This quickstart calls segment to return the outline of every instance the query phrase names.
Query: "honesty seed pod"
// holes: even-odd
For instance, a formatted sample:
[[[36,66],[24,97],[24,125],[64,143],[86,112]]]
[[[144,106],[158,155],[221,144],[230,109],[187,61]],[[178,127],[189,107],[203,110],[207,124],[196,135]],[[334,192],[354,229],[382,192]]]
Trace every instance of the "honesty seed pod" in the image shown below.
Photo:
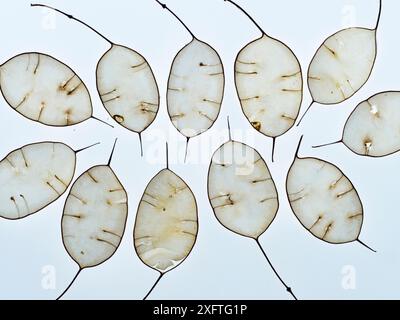
[[[238,54],[235,63],[235,82],[243,113],[253,127],[262,134],[273,139],[272,161],[274,161],[274,152],[276,139],[290,130],[294,125],[299,114],[303,96],[303,84],[301,66],[293,51],[280,41],[269,36],[265,32],[243,8],[231,0],[224,0],[231,3],[244,13],[257,27],[261,31],[262,36],[246,45]]]
[[[80,176],[74,183],[67,198],[64,208],[61,225],[62,231],[62,238],[65,248],[70,256],[78,265],[79,269],[72,281],[64,291],[57,299],[58,300],[67,292],[82,270],[100,265],[107,260],[111,258],[119,246],[125,229],[128,211],[128,198],[127,193],[116,175],[110,166],[114,152],[117,140],[115,140],[114,146],[107,164],[95,166],[89,169]]]
[[[342,143],[353,152],[358,155],[375,158],[385,157],[391,155],[400,151],[400,92],[396,91],[388,91],[379,93],[360,103],[355,109],[349,117],[344,127],[341,140],[336,142],[313,147],[318,148],[336,144]]]
[[[42,53],[34,52],[28,52],[17,55],[0,66],[0,89],[3,96],[9,106],[14,110],[26,118],[48,126],[61,127],[76,125],[91,118],[109,125],[107,123],[93,116],[93,110],[90,95],[86,86],[76,73],[67,65],[51,56]]]
[[[342,244],[357,241],[369,249],[374,251],[359,240],[364,217],[364,209],[358,193],[354,186],[347,176],[336,166],[326,161],[315,158],[301,158],[299,154],[302,138],[301,138],[293,163],[287,175],[286,187],[288,199],[293,212],[304,228],[317,238],[326,242],[333,244]]]
[[[267,230],[275,218],[279,207],[279,201],[276,187],[266,163],[259,153],[254,149],[242,143],[232,140],[230,131],[229,120],[228,118],[229,137],[229,141],[222,145],[213,155],[209,169],[208,176],[208,196],[215,215],[218,221],[226,228],[242,236],[254,239],[277,277],[291,295],[296,299],[290,287],[286,285],[273,266],[262,246],[259,239]]]
[[[11,220],[22,219],[43,209],[58,199],[66,191],[72,180],[75,173],[76,165],[76,154],[93,146],[91,146],[75,151],[65,144],[57,142],[41,142],[24,146],[11,152],[4,158],[0,162],[0,217]]]
[[[205,132],[212,127],[219,115],[224,94],[225,78],[223,66],[221,59],[216,51],[208,44],[198,39],[182,21],[179,17],[164,4],[156,0],[161,6],[172,14],[186,29],[190,34],[192,38],[191,42],[179,51],[173,61],[169,75],[167,95],[167,106],[170,119],[177,130],[187,138],[186,144],[185,161],[186,159],[189,140]]]
[[[310,64],[308,71],[308,85],[312,98],[312,102],[298,124],[299,125],[315,102],[324,105],[336,105],[349,99],[363,87],[368,80],[373,70],[375,64],[377,53],[377,31],[379,26],[382,10],[382,0],[379,0],[379,12],[377,22],[374,29],[363,28],[359,27],[353,27],[342,30],[327,38],[319,48],[315,54]]]
[[[135,251],[143,263],[160,273],[159,277],[153,286],[144,298],[144,300],[148,297],[157,284],[166,273],[174,269],[182,263],[188,256],[192,250],[196,241],[198,232],[198,220],[197,205],[195,197],[193,193],[185,181],[169,169],[168,160],[168,144],[167,146],[167,162],[166,169],[161,170],[148,184],[141,199],[137,212],[133,235]]]

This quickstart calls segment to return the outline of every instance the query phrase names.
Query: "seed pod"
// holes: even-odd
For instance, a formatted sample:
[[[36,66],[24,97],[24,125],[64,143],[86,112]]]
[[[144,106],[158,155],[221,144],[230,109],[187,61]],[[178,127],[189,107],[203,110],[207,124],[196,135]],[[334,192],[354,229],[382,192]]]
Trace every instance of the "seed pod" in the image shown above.
[[[261,38],[255,40],[246,45],[239,53],[235,62],[235,82],[243,113],[254,128],[264,135],[273,139],[272,162],[274,159],[275,140],[290,130],[294,125],[299,114],[303,96],[303,83],[301,66],[293,51],[282,42],[267,35],[264,31],[242,7],[230,0],[224,0],[231,3],[244,13],[255,24],[262,34]]]
[[[160,273],[159,277],[144,299],[147,298],[161,278],[165,274],[178,266],[187,258],[194,246],[197,237],[198,229],[198,217],[196,200],[193,193],[186,182],[169,169],[167,159],[167,168],[160,171],[148,184],[141,199],[138,209],[133,233],[135,250],[142,262]]]
[[[65,64],[46,54],[33,52],[31,53],[23,53],[12,58],[0,66],[0,88],[3,96],[11,108],[26,118],[45,125],[61,127],[74,125],[85,121],[92,118],[92,105],[90,96],[86,86],[75,72]]]
[[[346,175],[336,166],[326,161],[315,158],[303,158],[299,157],[300,142],[295,158],[287,176],[286,188],[289,202],[293,212],[302,225],[311,233],[319,239],[332,244],[342,244],[357,241],[367,247],[359,240],[364,216],[363,206],[358,193],[354,186]]]
[[[90,147],[75,151],[65,144],[57,142],[41,142],[24,146],[9,153],[0,163],[0,202],[0,217],[12,220],[22,219],[43,209],[58,199],[66,190],[70,184],[75,173],[76,163],[76,154]]]
[[[224,94],[225,78],[223,66],[221,59],[215,49],[208,44],[198,39],[174,12],[169,9],[166,5],[156,0],[161,6],[172,14],[186,29],[190,34],[193,40],[180,50],[174,59],[172,64],[168,82],[167,101],[168,112],[172,123],[179,132],[187,138],[186,145],[185,159],[186,161],[187,151],[189,140],[205,132],[211,128],[217,119],[219,115]]]
[[[261,244],[259,239],[267,230],[273,221],[278,211],[279,205],[279,201],[276,187],[266,163],[259,153],[254,149],[242,143],[232,140],[230,129],[229,119],[228,118],[229,137],[229,141],[221,146],[214,154],[211,161],[208,174],[208,196],[215,215],[217,219],[225,228],[238,234],[255,240],[271,268],[279,280],[295,300],[296,298],[291,289],[282,279],[273,266]]]
[[[336,144],[342,143],[353,152],[358,155],[367,157],[378,158],[388,156],[396,153],[400,151],[400,136],[398,128],[400,127],[400,92],[396,91],[388,91],[379,93],[360,103],[355,109],[349,117],[343,130],[342,139],[336,142],[313,147],[318,148]]]
[[[66,293],[82,270],[100,265],[111,257],[116,251],[120,244],[125,228],[128,211],[128,198],[127,193],[116,175],[110,166],[115,147],[115,143],[108,164],[93,167],[86,171],[74,182],[66,201],[61,222],[63,243],[69,255],[78,264],[79,269],[72,281],[62,294],[57,298],[59,299]]]
[[[373,70],[375,64],[377,53],[377,31],[379,26],[382,10],[382,0],[379,0],[379,12],[377,22],[373,29],[354,27],[345,29],[338,32],[327,38],[319,48],[315,54],[310,64],[308,72],[308,85],[313,101],[299,122],[302,121],[314,103],[326,105],[336,105],[349,99],[363,87],[368,80]]]

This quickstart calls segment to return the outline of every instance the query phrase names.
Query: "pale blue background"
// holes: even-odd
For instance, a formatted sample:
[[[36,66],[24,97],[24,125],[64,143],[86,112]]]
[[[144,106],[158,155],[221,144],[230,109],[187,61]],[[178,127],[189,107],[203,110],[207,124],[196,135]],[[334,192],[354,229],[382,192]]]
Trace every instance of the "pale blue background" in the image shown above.
[[[163,165],[162,160],[150,160],[157,150],[163,153],[164,132],[171,145],[171,167],[188,182],[198,199],[201,232],[193,252],[181,266],[164,277],[150,297],[156,299],[285,299],[290,298],[272,272],[254,242],[227,231],[214,218],[206,195],[206,174],[211,153],[226,139],[226,116],[230,115],[235,138],[244,140],[258,149],[268,161],[280,193],[281,207],[276,220],[260,240],[277,269],[301,299],[346,299],[399,298],[400,243],[399,184],[399,154],[387,158],[374,160],[359,158],[340,145],[316,151],[310,145],[339,140],[343,125],[349,114],[359,102],[380,91],[400,88],[399,74],[400,70],[398,37],[400,2],[396,0],[385,0],[378,41],[379,49],[376,67],[367,85],[350,100],[336,107],[315,107],[301,127],[278,140],[275,165],[270,164],[271,141],[253,131],[240,111],[233,80],[233,63],[237,53],[245,44],[259,36],[258,30],[235,8],[221,0],[167,0],[168,4],[191,28],[198,37],[210,43],[220,54],[225,65],[227,81],[225,98],[221,115],[213,129],[191,142],[188,165],[182,163],[185,141],[170,124],[164,98],[170,65],[175,53],[191,39],[184,29],[152,0],[128,1],[49,1],[48,4],[64,9],[89,23],[114,41],[136,49],[148,59],[159,83],[162,101],[159,117],[144,135],[146,158],[140,159],[137,136],[119,127],[113,130],[92,120],[72,128],[53,129],[28,121],[7,107],[4,100],[0,99],[1,129],[0,157],[27,143],[44,140],[61,140],[76,148],[101,140],[102,145],[78,156],[77,176],[92,165],[106,162],[114,137],[121,138],[112,165],[129,192],[130,212],[125,236],[117,253],[101,266],[83,271],[65,298],[141,299],[156,280],[157,273],[141,263],[133,249],[132,234],[137,204],[148,181]],[[300,225],[290,210],[286,198],[284,182],[300,133],[306,134],[301,154],[321,157],[340,166],[356,185],[365,205],[365,222],[360,238],[379,251],[376,255],[356,243],[337,246],[330,245],[317,240]],[[38,214],[19,221],[0,220],[0,298],[19,298],[54,299],[65,287],[77,271],[77,266],[66,253],[61,241],[60,223],[65,196]],[[94,71],[98,60],[108,48],[108,44],[82,26],[61,16],[55,17],[56,28],[44,28],[47,13],[43,10],[30,8],[28,1],[1,1],[0,38],[0,63],[23,51],[39,51],[50,54],[70,65],[83,79],[91,92],[96,116],[111,121],[102,106],[96,92]],[[316,49],[327,36],[349,25],[374,27],[377,14],[378,0],[279,0],[240,0],[270,36],[281,39],[295,51],[305,72]],[[349,264],[356,272],[356,290],[345,290],[342,286],[342,269]],[[42,286],[43,266],[54,266],[56,273],[56,289],[47,291]],[[309,92],[305,90],[303,108],[310,103]],[[202,158],[196,154],[202,148]]]

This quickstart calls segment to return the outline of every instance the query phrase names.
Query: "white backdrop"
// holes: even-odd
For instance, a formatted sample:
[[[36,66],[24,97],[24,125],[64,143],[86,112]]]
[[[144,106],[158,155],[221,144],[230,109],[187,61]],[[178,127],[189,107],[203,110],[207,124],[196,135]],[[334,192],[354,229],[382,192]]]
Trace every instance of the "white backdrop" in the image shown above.
[[[359,158],[340,145],[320,150],[312,150],[311,145],[339,140],[345,120],[359,102],[380,91],[400,89],[398,74],[400,70],[398,38],[400,2],[396,0],[385,0],[379,34],[377,64],[368,84],[350,100],[338,106],[324,107],[316,105],[300,127],[278,140],[275,164],[270,161],[271,141],[253,130],[241,113],[234,86],[233,65],[237,52],[246,44],[260,35],[249,20],[231,5],[221,0],[168,0],[167,4],[181,17],[198,37],[212,45],[220,54],[224,63],[227,79],[225,97],[220,117],[213,128],[202,136],[191,141],[187,165],[183,163],[185,140],[171,125],[166,111],[165,94],[170,65],[174,56],[191,38],[176,20],[152,0],[77,1],[48,1],[47,4],[58,7],[84,20],[115,42],[134,48],[146,57],[154,70],[160,89],[162,102],[158,118],[144,134],[145,158],[140,158],[138,136],[120,127],[112,129],[92,120],[71,128],[51,128],[26,120],[8,107],[4,100],[0,99],[1,131],[0,156],[4,156],[10,151],[28,143],[45,140],[60,140],[77,149],[100,140],[101,145],[79,155],[76,177],[92,165],[106,163],[115,136],[120,138],[112,166],[128,190],[130,210],[126,232],[119,250],[110,260],[96,268],[84,270],[65,297],[71,299],[142,299],[159,275],[141,263],[133,248],[132,234],[137,205],[147,183],[164,165],[164,141],[170,141],[171,168],[184,178],[195,193],[199,205],[200,228],[197,242],[189,258],[179,267],[164,277],[150,297],[154,299],[291,299],[266,262],[254,242],[227,231],[215,219],[207,198],[206,177],[209,160],[214,150],[226,139],[226,116],[230,115],[234,138],[256,147],[268,162],[280,194],[281,207],[276,219],[261,240],[275,267],[300,299],[346,299],[399,298],[400,241],[399,186],[399,154],[376,160]],[[287,202],[284,183],[299,137],[303,132],[305,136],[301,154],[320,157],[336,164],[348,175],[358,189],[365,207],[365,220],[360,239],[379,251],[375,254],[356,243],[334,246],[317,240],[300,225],[291,211]],[[0,220],[0,298],[54,299],[68,284],[79,269],[65,251],[61,239],[60,224],[65,196],[39,213],[19,221]],[[30,8],[28,0],[14,1],[2,0],[0,27],[1,32],[0,63],[21,52],[38,51],[52,55],[72,67],[86,83],[92,95],[95,116],[112,122],[101,104],[95,88],[95,69],[97,61],[108,48],[106,42],[82,26],[61,16],[54,16],[39,8]],[[238,0],[253,16],[269,35],[282,40],[294,50],[305,72],[316,49],[327,36],[349,25],[374,27],[377,14],[379,0],[306,0],[302,1],[286,0]],[[310,95],[305,91],[303,109],[310,103]],[[55,287],[46,281],[55,273]],[[353,276],[354,283],[346,281],[349,275]]]

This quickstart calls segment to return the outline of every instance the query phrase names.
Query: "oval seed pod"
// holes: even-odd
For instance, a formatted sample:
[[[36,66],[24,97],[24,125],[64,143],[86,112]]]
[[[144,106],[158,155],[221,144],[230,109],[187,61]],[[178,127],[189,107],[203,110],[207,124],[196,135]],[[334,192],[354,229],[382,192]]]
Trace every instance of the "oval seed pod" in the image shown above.
[[[182,263],[188,256],[192,250],[196,241],[198,232],[198,218],[196,198],[186,182],[168,168],[168,149],[167,151],[167,167],[159,172],[148,184],[141,199],[137,212],[133,235],[135,251],[143,263],[160,273],[159,277],[153,286],[144,298],[144,300],[148,297],[157,284],[164,275]]]
[[[279,201],[276,187],[266,163],[259,153],[254,149],[242,143],[232,140],[229,128],[229,141],[221,146],[213,155],[209,169],[208,176],[208,196],[215,215],[217,219],[225,228],[238,234],[255,240],[276,275],[285,287],[288,292],[296,299],[292,291],[281,278],[271,263],[260,243],[259,238],[268,228],[273,221],[278,211],[279,205]]]
[[[290,130],[294,125],[299,114],[303,96],[303,83],[301,66],[293,51],[282,42],[267,35],[264,31],[242,7],[230,0],[224,0],[231,3],[244,13],[257,27],[261,31],[262,36],[246,45],[238,54],[235,63],[235,82],[243,113],[252,126],[262,134],[273,139],[272,162],[274,159],[275,140]]]
[[[219,115],[224,94],[225,78],[223,66],[221,59],[217,52],[208,44],[196,38],[187,26],[164,4],[156,0],[162,7],[170,12],[186,29],[192,37],[191,42],[181,49],[174,59],[172,64],[168,82],[167,99],[167,106],[170,119],[175,127],[187,140],[185,158],[186,159],[189,140],[203,133],[212,127]]]
[[[358,193],[354,186],[345,174],[336,166],[326,161],[315,158],[303,158],[299,157],[299,151],[302,139],[301,139],[296,154],[295,158],[287,176],[286,187],[288,199],[293,212],[301,224],[312,234],[319,239],[332,244],[342,244],[357,241],[372,250],[359,240],[364,216],[363,206]]]
[[[115,121],[127,129],[139,134],[148,128],[155,119],[158,112],[159,104],[159,97],[158,88],[154,76],[150,67],[146,60],[138,53],[126,47],[118,45],[112,45],[111,49],[104,54],[97,67],[97,88],[102,101],[106,109]]]
[[[32,144],[26,145],[9,153],[0,163],[0,217],[6,219],[13,220],[22,219],[43,209],[58,199],[66,190],[70,184],[74,175],[76,166],[76,154],[88,148],[75,151],[65,144],[57,142],[41,142]]]
[[[313,101],[300,121],[301,122],[314,103],[318,103],[324,105],[334,105],[345,101],[350,98],[362,88],[368,80],[373,70],[375,64],[377,53],[377,31],[379,26],[382,10],[382,0],[379,0],[379,12],[377,22],[374,29],[353,27],[342,30],[327,38],[319,48],[315,54],[310,64],[308,72],[308,85]]]
[[[232,231],[246,237],[257,239],[266,231],[276,216],[279,207],[277,191],[268,168],[266,164],[257,151],[245,144],[230,140],[219,148],[213,155],[208,178],[208,192],[212,207],[219,222]]]
[[[128,212],[128,198],[127,193],[116,175],[110,166],[112,158],[115,149],[116,139],[108,164],[104,165],[94,166],[82,174],[74,183],[67,198],[64,208],[61,225],[62,231],[62,238],[64,246],[70,256],[78,265],[79,269],[72,281],[62,294],[57,299],[61,298],[71,286],[81,271],[87,268],[98,266],[110,258],[116,251],[120,244],[125,228]]]
[[[400,107],[400,92],[396,91],[388,91],[377,94],[362,102],[357,106],[348,119],[343,130],[342,139],[336,142],[314,147],[317,148],[342,143],[349,149],[357,155],[375,158],[385,157],[391,155],[400,151]]]
[[[110,44],[111,48],[104,54],[98,62],[96,70],[96,81],[98,93],[105,109],[116,122],[127,129],[138,134],[140,139],[141,153],[143,156],[141,133],[149,127],[155,119],[159,109],[159,93],[157,84],[152,70],[146,59],[137,52],[127,47],[115,44],[103,35],[82,21],[69,14],[46,5],[38,4],[33,4],[34,7],[44,7],[62,14],[67,17],[80,23],[93,31]]]
[[[29,52],[15,56],[0,66],[0,89],[3,96],[10,107],[26,118],[45,125],[59,127],[69,126],[78,124],[92,118],[97,120],[103,122],[93,116],[92,102],[87,88],[80,78],[70,67],[58,60],[46,54],[34,52]]]

